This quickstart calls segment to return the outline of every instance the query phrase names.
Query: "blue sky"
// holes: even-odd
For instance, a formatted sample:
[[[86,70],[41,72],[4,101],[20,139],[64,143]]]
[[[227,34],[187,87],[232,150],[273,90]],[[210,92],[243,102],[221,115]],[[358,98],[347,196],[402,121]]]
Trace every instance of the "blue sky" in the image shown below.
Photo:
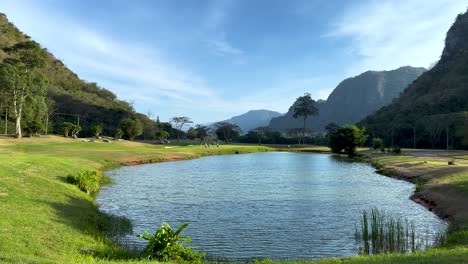
[[[137,111],[157,115],[163,120],[182,115],[188,116],[198,123],[221,120],[254,109],[269,109],[285,113],[296,98],[309,91],[314,99],[325,99],[341,80],[369,70],[389,70],[406,65],[427,67],[438,59],[441,53],[446,32],[458,14],[467,10],[468,2],[460,0],[382,0],[378,1],[250,0],[140,0],[136,1],[118,0],[107,1],[81,0],[0,0],[0,8],[17,27],[40,43],[82,78],[113,91],[121,99],[132,102]]]

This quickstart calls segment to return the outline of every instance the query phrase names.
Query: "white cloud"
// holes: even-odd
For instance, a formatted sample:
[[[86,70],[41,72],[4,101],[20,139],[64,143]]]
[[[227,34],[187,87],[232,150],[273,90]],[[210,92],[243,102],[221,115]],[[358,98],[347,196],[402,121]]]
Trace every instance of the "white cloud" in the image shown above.
[[[457,14],[467,11],[467,2],[460,0],[429,1],[423,0],[383,0],[363,3],[357,6],[353,6],[345,11],[344,15],[339,17],[336,21],[331,32],[325,36],[351,41],[348,50],[358,59],[348,68],[348,74],[355,75],[367,70],[387,70],[406,65],[427,67],[439,58],[444,45],[445,34],[453,22]]]
[[[213,1],[215,2],[210,6],[207,16],[204,20],[203,26],[205,33],[204,39],[206,43],[213,52],[213,53],[222,57],[227,57],[232,58],[234,63],[243,63],[245,60],[244,56],[245,52],[228,41],[227,34],[225,27],[225,21],[228,16],[228,11],[232,8],[233,2],[228,0]]]

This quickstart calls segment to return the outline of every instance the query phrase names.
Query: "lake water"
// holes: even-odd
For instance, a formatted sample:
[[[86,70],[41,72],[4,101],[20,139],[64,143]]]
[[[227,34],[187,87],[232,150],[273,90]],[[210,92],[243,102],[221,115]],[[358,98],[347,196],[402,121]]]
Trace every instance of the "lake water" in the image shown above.
[[[415,221],[419,233],[432,235],[447,225],[426,209],[408,199],[414,190],[414,185],[380,175],[368,164],[341,161],[328,154],[307,154],[278,152],[237,155],[214,156],[191,160],[124,167],[107,173],[115,183],[104,187],[96,199],[102,211],[130,218],[134,227],[134,234],[120,238],[125,244],[142,245],[146,242],[134,236],[147,230],[153,233],[165,220],[176,228],[182,223],[191,223],[183,234],[191,236],[194,248],[206,252],[209,256],[231,259],[269,258],[278,259],[313,259],[325,257],[348,256],[357,254],[354,238],[354,229],[362,210],[376,207]]]

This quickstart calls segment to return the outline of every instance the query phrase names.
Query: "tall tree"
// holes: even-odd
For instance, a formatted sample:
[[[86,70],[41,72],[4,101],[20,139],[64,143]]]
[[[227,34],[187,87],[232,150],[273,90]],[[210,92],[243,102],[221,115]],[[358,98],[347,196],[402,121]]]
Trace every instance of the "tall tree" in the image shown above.
[[[270,127],[259,127],[252,130],[250,131],[256,136],[259,146],[262,142],[262,138],[263,140],[265,138],[267,134],[271,133],[272,131]]]
[[[218,122],[220,123],[216,123],[216,131],[215,131],[218,137],[219,138],[227,143],[227,142],[232,141],[233,137],[238,137],[241,132],[240,126],[226,122]]]
[[[193,123],[191,119],[188,117],[183,116],[177,117],[178,116],[171,118],[170,123],[171,123],[176,127],[174,128],[178,129],[177,136],[178,141],[180,138],[180,133],[185,125]]]
[[[306,130],[306,121],[309,116],[316,115],[318,114],[318,110],[315,106],[315,102],[311,97],[310,93],[305,93],[304,96],[301,96],[297,98],[293,116],[295,118],[303,117],[303,127],[302,142],[304,145],[304,141]]]
[[[0,85],[7,90],[8,100],[13,110],[13,115],[16,120],[15,124],[16,130],[16,138],[22,138],[21,120],[26,100],[30,97],[44,97],[46,93],[46,88],[48,81],[46,77],[41,73],[37,69],[45,66],[46,51],[42,50],[38,43],[31,41],[18,43],[16,45],[3,49],[10,57],[4,60],[0,67]]]
[[[121,122],[121,128],[129,138],[130,140],[134,140],[134,138],[142,134],[143,132],[143,126],[142,122],[138,119],[134,119],[126,118],[128,119],[123,119]]]

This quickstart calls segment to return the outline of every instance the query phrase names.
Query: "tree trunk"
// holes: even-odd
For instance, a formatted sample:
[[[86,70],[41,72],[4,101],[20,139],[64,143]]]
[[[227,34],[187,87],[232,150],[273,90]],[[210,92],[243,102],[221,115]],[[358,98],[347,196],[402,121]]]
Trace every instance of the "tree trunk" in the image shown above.
[[[22,139],[21,123],[21,110],[20,108],[19,114],[16,118],[16,137],[20,139],[21,137]]]
[[[304,117],[303,126],[302,140],[302,144],[305,144],[305,137],[306,123],[306,119],[307,117],[306,116]]]

